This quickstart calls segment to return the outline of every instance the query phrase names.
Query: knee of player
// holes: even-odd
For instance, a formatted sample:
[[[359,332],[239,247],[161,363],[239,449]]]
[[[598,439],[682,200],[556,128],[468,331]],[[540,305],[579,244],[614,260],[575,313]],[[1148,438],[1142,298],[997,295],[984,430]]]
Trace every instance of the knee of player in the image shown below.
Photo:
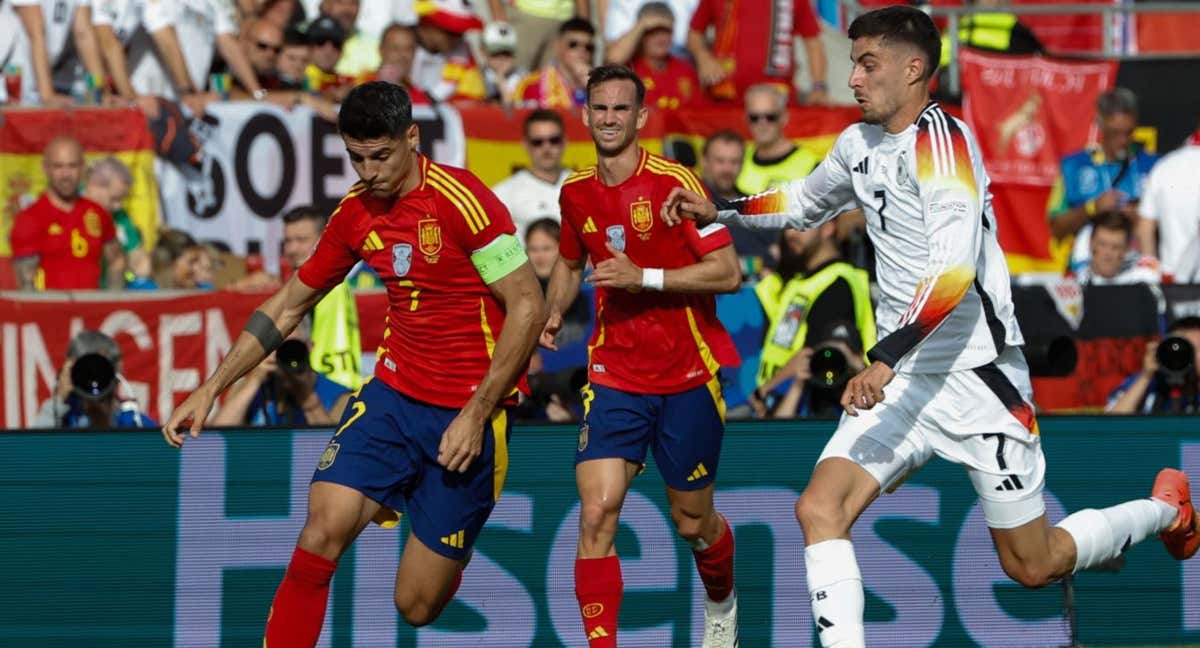
[[[416,593],[405,590],[396,591],[394,598],[395,607],[407,624],[414,627],[420,627],[428,625],[435,621],[439,613],[437,607]]]
[[[1035,589],[1043,587],[1056,581],[1058,577],[1053,571],[1050,565],[1035,561],[1023,561],[1015,557],[1007,559],[1001,559],[1002,568],[1011,579],[1025,587]]]
[[[608,530],[614,531],[619,517],[619,508],[609,502],[597,500],[586,500],[581,503],[580,516],[580,522],[581,530],[585,533],[596,533]]]
[[[848,530],[852,522],[851,517],[844,504],[833,498],[817,495],[805,491],[797,500],[795,504],[795,513],[797,520],[806,533],[814,531],[839,535]]]
[[[335,556],[340,554],[340,540],[318,519],[309,519],[301,532],[297,545],[308,552],[327,557]]]
[[[688,511],[674,505],[671,510],[672,520],[679,535],[686,540],[690,541],[694,541],[702,536],[706,520],[704,515]]]

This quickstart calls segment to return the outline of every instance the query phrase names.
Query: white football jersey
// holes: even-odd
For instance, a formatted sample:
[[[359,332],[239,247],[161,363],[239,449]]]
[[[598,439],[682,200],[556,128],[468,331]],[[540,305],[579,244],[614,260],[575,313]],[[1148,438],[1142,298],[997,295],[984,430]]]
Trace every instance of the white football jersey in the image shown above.
[[[15,25],[18,31],[23,31],[23,25],[17,17],[15,6],[36,6],[42,9],[46,49],[52,70],[63,63],[62,58],[68,50],[75,10],[79,7],[90,6],[90,0],[13,0],[0,3],[0,11],[10,15],[0,22]],[[0,46],[10,41],[14,49],[7,58],[6,65],[14,65],[22,70],[22,101],[33,104],[39,100],[35,73],[32,67],[32,58],[29,39],[23,34],[7,34],[0,38]],[[55,84],[69,85],[77,70],[63,65],[63,76],[54,78]]]
[[[854,205],[865,210],[868,234],[874,246],[880,297],[875,316],[880,338],[868,356],[908,373],[936,373],[969,369],[992,363],[1005,346],[1024,344],[1014,314],[1008,270],[998,240],[989,187],[978,144],[964,123],[945,113],[937,103],[929,103],[915,123],[899,134],[886,133],[880,126],[858,123],[842,131],[828,157],[808,176],[755,196],[718,203],[720,220],[758,228],[814,228]]]
[[[197,89],[206,89],[208,85],[208,73],[211,67],[216,50],[216,36],[223,34],[237,34],[238,28],[235,7],[232,0],[177,0],[177,15],[176,30],[180,45],[186,60],[186,65],[192,82]]]
[[[170,0],[92,0],[92,19],[94,25],[111,27],[118,38],[123,44],[129,45],[140,27],[151,33],[174,24],[174,13],[175,3]]]

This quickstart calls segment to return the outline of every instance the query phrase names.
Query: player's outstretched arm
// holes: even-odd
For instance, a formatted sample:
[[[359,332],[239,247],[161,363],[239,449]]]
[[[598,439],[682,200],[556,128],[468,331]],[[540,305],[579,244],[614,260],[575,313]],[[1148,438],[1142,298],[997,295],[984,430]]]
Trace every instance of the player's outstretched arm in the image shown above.
[[[526,261],[519,267],[487,285],[505,311],[505,319],[493,350],[491,364],[475,392],[443,435],[439,450],[438,462],[451,471],[465,472],[482,451],[482,436],[485,424],[505,397],[512,391],[520,374],[528,365],[531,354],[546,321],[546,307],[540,286],[530,264]]]
[[[282,288],[264,302],[250,317],[242,333],[212,375],[173,412],[162,428],[162,433],[169,446],[180,448],[184,441],[184,423],[192,421],[187,428],[194,439],[198,436],[217,396],[236,380],[256,366],[277,347],[324,295],[328,291],[311,288],[294,275]]]

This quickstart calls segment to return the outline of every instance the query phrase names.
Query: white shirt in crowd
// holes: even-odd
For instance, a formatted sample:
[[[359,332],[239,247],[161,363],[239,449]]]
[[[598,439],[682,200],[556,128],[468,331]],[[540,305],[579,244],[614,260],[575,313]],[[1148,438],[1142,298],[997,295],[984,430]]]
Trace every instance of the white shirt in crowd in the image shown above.
[[[915,124],[898,134],[886,133],[880,126],[858,123],[842,131],[828,157],[808,176],[752,197],[718,202],[720,221],[753,227],[811,229],[833,218],[851,200],[865,211],[869,235],[875,246],[880,299],[875,315],[880,339],[868,355],[906,373],[939,373],[976,368],[994,361],[1004,347],[1024,344],[1015,317],[1007,265],[997,237],[988,179],[977,142],[965,123],[945,113],[938,104],[930,102]]]
[[[70,86],[75,79],[69,78],[78,76],[79,70],[63,58],[70,50],[71,33],[75,12],[80,7],[90,7],[92,0],[11,0],[1,3],[0,13],[9,14],[13,21],[8,18],[0,19],[0,25],[15,24],[15,31],[10,32],[6,27],[0,34],[0,50],[4,50],[3,43],[8,40],[12,49],[7,65],[20,67],[22,74],[22,101],[26,103],[36,102],[38,98],[36,75],[32,67],[32,57],[29,49],[30,43],[15,9],[19,6],[40,6],[42,11],[46,46],[51,69],[59,68],[65,70],[67,78],[61,74],[55,77],[56,85]]]
[[[140,94],[150,94],[174,97],[173,85],[150,35],[165,28],[174,26],[177,19],[178,4],[173,0],[93,0],[93,25],[110,27],[116,36],[127,48],[127,60],[130,71],[130,81],[134,91]],[[185,52],[185,60],[190,56]]]
[[[603,35],[606,41],[611,42],[623,36],[633,28],[637,21],[638,9],[651,0],[610,0],[606,12]],[[699,4],[699,0],[666,0],[672,11],[674,18],[674,25],[672,37],[673,47],[677,50],[686,49],[687,35],[691,18]]]
[[[1103,277],[1093,274],[1089,265],[1076,272],[1074,278],[1081,285],[1093,285],[1097,286],[1143,284],[1160,284],[1162,279],[1162,274],[1158,263],[1152,259],[1133,253],[1126,256],[1117,274],[1112,277]]]
[[[1140,217],[1157,222],[1159,256],[1162,274],[1177,283],[1200,283],[1200,145],[1188,144],[1158,160],[1149,174],[1139,206]]]
[[[563,169],[555,183],[546,182],[527,170],[521,170],[493,187],[493,192],[509,210],[517,230],[517,235],[522,244],[529,225],[538,220],[548,218],[560,223],[561,216],[558,199],[560,190],[565,179],[570,175],[570,171]]]
[[[166,0],[173,6],[175,30],[187,67],[187,74],[196,90],[209,89],[209,71],[212,66],[212,57],[217,53],[217,36],[223,34],[238,35],[238,14],[232,0]],[[159,95],[170,98],[176,98],[175,89],[167,69],[152,51],[155,45],[146,38],[137,38],[130,46],[131,83],[138,94]]]

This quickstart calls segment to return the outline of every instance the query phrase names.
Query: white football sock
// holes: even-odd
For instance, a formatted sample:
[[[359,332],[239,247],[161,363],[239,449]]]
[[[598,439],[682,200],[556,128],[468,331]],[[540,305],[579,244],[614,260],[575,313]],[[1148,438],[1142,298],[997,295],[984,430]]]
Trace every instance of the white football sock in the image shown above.
[[[820,542],[807,547],[805,551],[806,574],[814,620],[817,626],[819,639],[823,648],[860,648],[865,646],[865,635],[863,621],[865,601],[861,574],[857,564],[852,543],[848,540],[837,539]]]
[[[1070,515],[1056,525],[1069,533],[1075,542],[1077,556],[1074,571],[1079,571],[1105,563],[1118,557],[1128,548],[1167,528],[1177,517],[1178,511],[1175,507],[1159,500],[1148,498],[1128,502],[1100,510],[1084,509]]]

